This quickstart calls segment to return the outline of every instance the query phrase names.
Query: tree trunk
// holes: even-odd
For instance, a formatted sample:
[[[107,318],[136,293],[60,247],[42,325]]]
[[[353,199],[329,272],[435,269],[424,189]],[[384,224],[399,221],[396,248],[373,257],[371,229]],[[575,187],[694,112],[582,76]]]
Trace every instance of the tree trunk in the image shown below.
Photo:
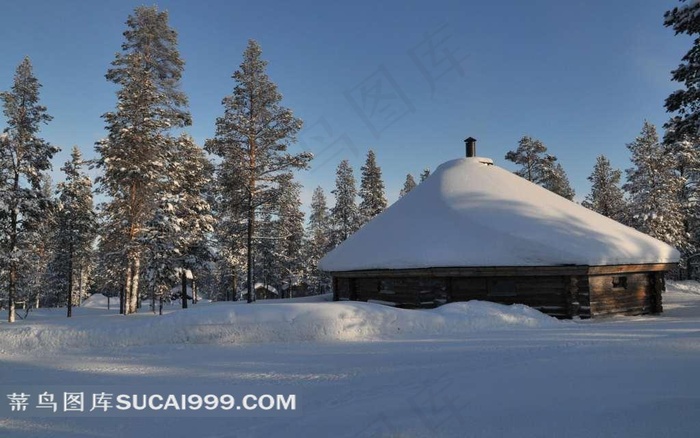
[[[253,284],[253,244],[254,220],[253,197],[251,187],[251,193],[249,193],[248,206],[247,243],[247,279],[248,285],[247,300],[248,304],[253,302],[254,285]]]
[[[152,289],[151,294],[151,309],[153,313],[156,313],[156,296],[155,289]]]
[[[235,267],[232,276],[232,285],[231,283],[232,289],[232,301],[237,301],[237,274],[235,271]]]
[[[78,304],[77,302],[78,307],[80,307],[82,303],[83,289],[83,265],[82,261],[81,261],[78,268],[79,276],[78,281],[79,279],[78,286]]]
[[[120,288],[119,293],[119,314],[125,314],[125,287],[123,284]]]
[[[11,323],[15,322],[15,298],[16,292],[17,270],[16,264],[13,260],[10,264],[9,282],[8,299],[8,322]]]
[[[17,246],[18,210],[17,206],[10,211],[10,257],[11,257],[9,273],[8,298],[8,322],[11,323],[15,321],[15,308],[16,288],[18,267],[15,259]],[[15,171],[14,178],[14,194],[19,193],[19,174]]]
[[[186,272],[187,272],[184,266],[183,265],[182,272],[182,279],[181,296],[182,306],[183,310],[188,308],[187,291],[187,277]]]
[[[120,312],[125,315],[129,314],[129,306],[131,290],[132,272],[132,262],[131,257],[127,254],[127,266],[125,272],[125,281],[122,295],[123,299],[121,304],[123,312]]]
[[[136,313],[139,295],[138,287],[139,285],[140,258],[137,254],[133,259],[132,264],[131,277],[131,289],[129,293],[129,298],[127,301],[127,314]]]
[[[73,301],[72,297],[73,287],[73,249],[72,236],[69,244],[68,263],[68,284],[67,307],[67,317],[72,317],[72,309]]]
[[[193,300],[193,304],[197,304],[198,299],[197,296],[197,284],[195,280],[193,278],[192,283]]]

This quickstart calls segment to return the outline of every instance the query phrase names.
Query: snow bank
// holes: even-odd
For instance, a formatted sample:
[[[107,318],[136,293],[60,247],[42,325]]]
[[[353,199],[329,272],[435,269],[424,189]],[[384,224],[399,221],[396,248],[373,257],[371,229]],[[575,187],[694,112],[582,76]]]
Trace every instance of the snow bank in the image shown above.
[[[264,304],[240,305],[232,303],[216,303],[182,311],[178,311],[159,317],[145,313],[127,317],[116,315],[24,323],[0,326],[0,351],[55,350],[66,348],[117,348],[142,345],[163,344],[211,344],[315,342],[391,340],[411,338],[463,337],[476,330],[518,329],[553,326],[560,322],[533,309],[520,305],[507,306],[493,303],[473,301],[464,303],[452,303],[433,310],[408,310],[361,302],[310,302],[306,303],[282,302]]]
[[[700,295],[700,285],[697,281],[691,280],[686,280],[684,281],[667,281],[666,284],[668,292],[676,292],[687,293],[691,294]]]
[[[108,297],[102,294],[93,294],[82,302],[80,306],[84,308],[99,309],[107,309],[108,305]],[[111,308],[118,307],[119,303],[118,297],[116,298],[111,298],[109,302]]]

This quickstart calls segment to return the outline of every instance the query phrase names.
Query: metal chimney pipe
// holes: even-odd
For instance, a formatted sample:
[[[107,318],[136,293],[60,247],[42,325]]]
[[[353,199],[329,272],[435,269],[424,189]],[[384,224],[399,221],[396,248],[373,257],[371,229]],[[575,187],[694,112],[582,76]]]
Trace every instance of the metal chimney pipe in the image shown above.
[[[468,138],[464,140],[464,141],[466,145],[466,157],[475,157],[476,155],[476,144],[477,140],[476,139],[472,137],[468,137]]]

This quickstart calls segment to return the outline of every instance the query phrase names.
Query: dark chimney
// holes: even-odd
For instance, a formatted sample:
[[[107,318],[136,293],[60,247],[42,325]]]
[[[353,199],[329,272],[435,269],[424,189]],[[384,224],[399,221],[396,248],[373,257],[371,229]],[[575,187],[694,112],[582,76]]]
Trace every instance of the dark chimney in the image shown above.
[[[466,157],[475,157],[476,155],[476,139],[472,137],[470,137],[464,140],[464,141],[466,145]]]

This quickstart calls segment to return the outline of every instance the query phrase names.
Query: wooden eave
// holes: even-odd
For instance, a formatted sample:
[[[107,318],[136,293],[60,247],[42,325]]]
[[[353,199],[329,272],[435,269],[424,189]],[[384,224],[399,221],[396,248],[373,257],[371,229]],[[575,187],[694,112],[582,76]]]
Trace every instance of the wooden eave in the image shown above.
[[[331,276],[348,278],[393,277],[505,277],[512,276],[516,277],[529,276],[568,276],[616,274],[636,272],[651,272],[666,271],[674,268],[678,263],[658,263],[652,264],[602,265],[601,266],[579,265],[541,266],[466,267],[447,267],[431,268],[397,269],[360,270],[350,271],[330,271]]]

